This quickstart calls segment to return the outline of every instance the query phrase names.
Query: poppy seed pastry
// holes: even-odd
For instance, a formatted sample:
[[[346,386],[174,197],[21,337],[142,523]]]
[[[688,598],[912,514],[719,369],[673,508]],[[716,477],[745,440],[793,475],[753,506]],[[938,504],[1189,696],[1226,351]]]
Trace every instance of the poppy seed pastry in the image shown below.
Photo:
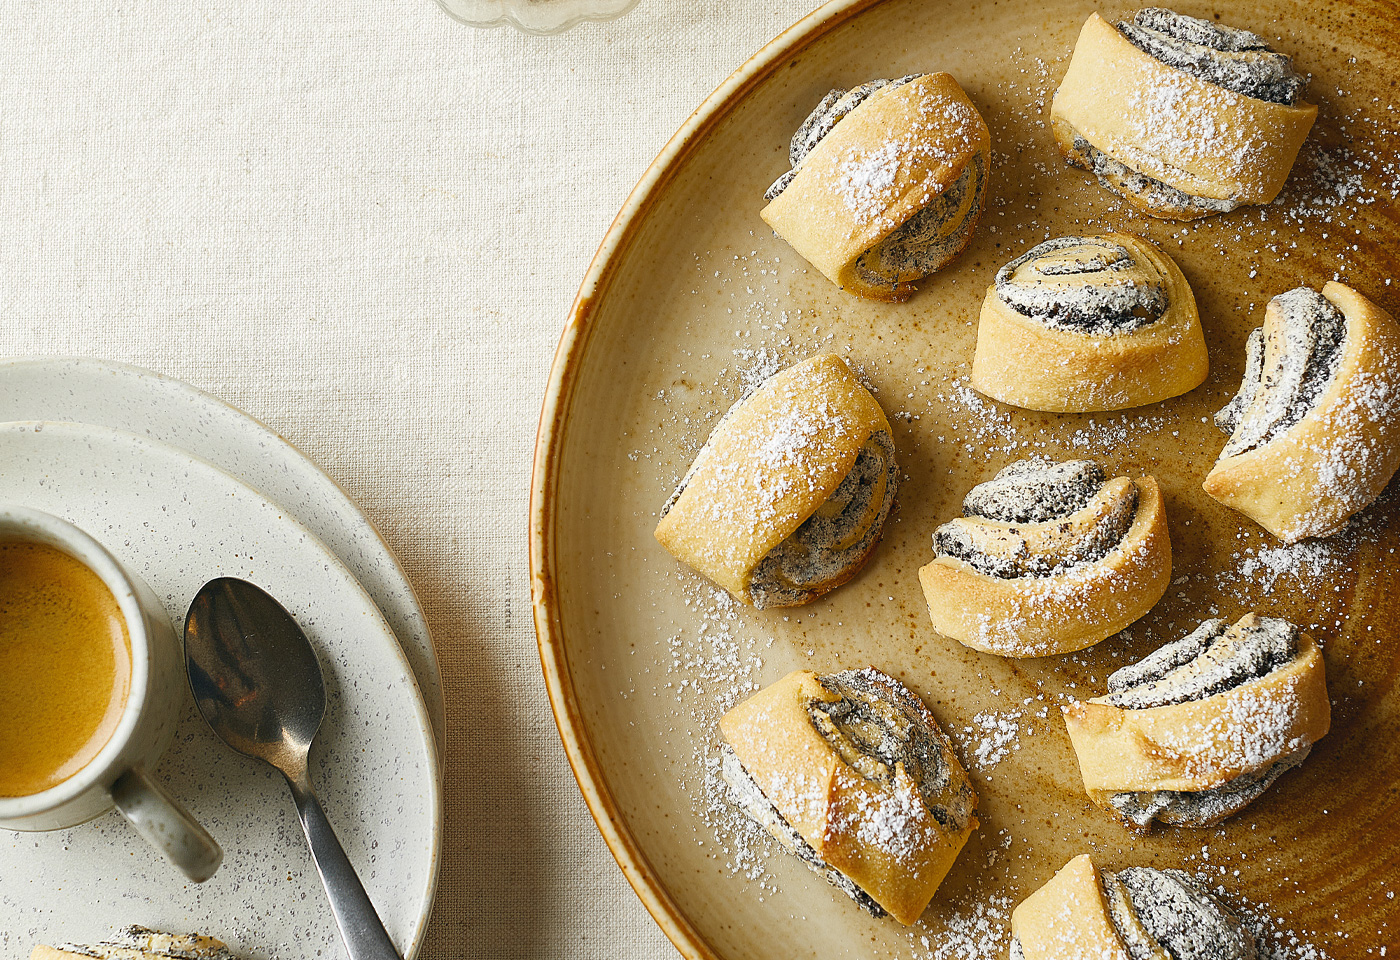
[[[854,294],[878,300],[903,301],[913,293],[913,282],[945,266],[968,244],[985,201],[991,141],[985,122],[956,81],[945,72],[871,81],[850,90],[831,90],[793,136],[788,154],[792,167],[769,188],[761,217],[804,258],[835,283]]]
[[[825,353],[779,372],[734,406],[719,422],[664,509],[654,535],[669,552],[743,601],[759,608],[793,606],[807,602],[852,578],[874,550],[896,493],[898,474],[890,425],[876,400],[839,356]]]
[[[1231,626],[1219,618],[1205,621],[1195,631],[1108,677],[1109,694],[1062,708],[1089,798],[1136,829],[1149,830],[1153,822],[1201,827],[1214,825],[1258,798],[1281,774],[1301,763],[1331,725],[1323,659],[1314,642],[1288,621],[1248,614]]]
[[[933,536],[935,559],[918,571],[934,627],[941,634],[982,652],[1020,658],[1068,653],[1091,646],[1139,619],[1161,598],[1171,579],[1171,549],[1161,493],[1153,477],[1108,479],[1100,466],[1090,460],[1055,463],[1019,460],[970,491],[963,503],[964,516],[938,527]]]
[[[809,671],[795,671],[731,709],[721,720],[722,773],[737,804],[787,848],[875,917],[890,915],[907,926],[918,920],[976,825],[976,795],[948,740],[923,702],[901,682],[873,668],[821,676]]]
[[[1238,394],[1214,418],[1230,438],[1202,486],[1211,497],[1250,517],[1285,543],[1337,533],[1353,515],[1378,498],[1400,465],[1400,438],[1394,422],[1400,407],[1400,328],[1389,314],[1346,285],[1329,281],[1319,294],[1302,286],[1270,300],[1263,325],[1248,340],[1246,368]]]
[[[1052,130],[1061,153],[1071,164],[1093,172],[1102,184],[1148,215],[1172,219],[1192,219],[1233,210],[1241,205],[1270,203],[1279,193],[1317,115],[1317,106],[1300,102],[1305,80],[1294,71],[1290,60],[1252,33],[1158,8],[1147,8],[1115,26],[1094,13],[1081,30],[1068,70],[1051,104]]]
[[[1001,267],[982,305],[971,375],[972,388],[1001,401],[1029,409],[1059,412],[1115,410],[1161,401],[1193,389],[1205,379],[1208,369],[1206,347],[1192,290],[1178,266],[1149,240],[1113,232],[1104,236],[1063,237],[1045,241]]]
[[[211,937],[195,934],[168,934],[133,925],[124,929],[114,939],[91,945],[64,944],[57,948],[45,945],[36,946],[31,954],[30,960],[75,960],[79,958],[96,958],[100,960],[237,960],[224,943]]]
[[[1100,872],[1088,855],[1079,855],[1067,864],[1012,912],[1010,960],[1257,960],[1260,954],[1255,936],[1207,884],[1180,870],[1131,867],[1115,872]]]

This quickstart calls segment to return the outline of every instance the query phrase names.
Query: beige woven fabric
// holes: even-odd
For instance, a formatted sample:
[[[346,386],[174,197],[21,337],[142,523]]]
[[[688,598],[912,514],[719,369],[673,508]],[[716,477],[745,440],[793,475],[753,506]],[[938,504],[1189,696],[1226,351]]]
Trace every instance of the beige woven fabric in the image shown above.
[[[752,52],[815,5],[815,0],[776,0],[760,6],[729,0],[646,0],[623,19],[548,38],[466,28],[426,0],[234,0],[224,4],[15,2],[5,5],[0,80],[0,355],[90,355],[136,363],[188,381],[250,412],[300,447],[355,498],[402,559],[427,610],[445,678],[449,714],[445,858],[425,958],[676,958],[633,894],[598,836],[562,754],[540,678],[529,605],[526,535],[530,462],[539,405],[556,339],[577,284],[618,207],[657,151],[693,108]]]

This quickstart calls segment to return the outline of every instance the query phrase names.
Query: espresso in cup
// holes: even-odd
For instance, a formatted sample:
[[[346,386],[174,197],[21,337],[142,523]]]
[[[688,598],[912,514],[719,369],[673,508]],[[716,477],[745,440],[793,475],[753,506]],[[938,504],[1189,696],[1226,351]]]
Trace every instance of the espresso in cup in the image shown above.
[[[0,830],[45,831],[71,828],[117,808],[139,833],[196,883],[212,877],[223,856],[217,842],[148,774],[171,741],[186,697],[183,657],[166,609],[147,584],[124,567],[103,545],[65,519],[22,505],[0,503]]]
[[[132,650],[127,624],[114,594],[92,569],[57,548],[42,542],[0,539],[0,797],[26,796],[44,791],[68,779],[86,766],[110,740],[124,712],[131,686]]]

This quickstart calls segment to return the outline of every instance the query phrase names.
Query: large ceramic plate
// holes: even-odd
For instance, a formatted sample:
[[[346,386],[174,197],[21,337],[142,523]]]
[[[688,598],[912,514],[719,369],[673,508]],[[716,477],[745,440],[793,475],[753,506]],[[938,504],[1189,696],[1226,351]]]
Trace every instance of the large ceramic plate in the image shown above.
[[[199,586],[217,576],[243,576],[270,591],[297,618],[317,651],[327,683],[327,712],[312,751],[312,777],[329,817],[397,946],[411,959],[418,951],[432,903],[440,855],[441,795],[431,726],[410,666],[375,603],[331,551],[281,507],[189,453],[133,434],[85,424],[35,422],[0,424],[0,497],[66,517],[88,532],[151,586],[177,627]],[[220,938],[249,960],[344,957],[344,949],[281,775],[224,747],[200,719],[188,691],[174,742],[153,773],[207,827],[226,853],[216,876],[200,886],[187,882],[114,812],[69,830],[28,834],[0,831],[0,959],[22,960],[37,942],[94,942],[131,923],[172,931],[199,930]]]
[[[1204,496],[1199,484],[1225,440],[1208,421],[1239,384],[1246,338],[1272,294],[1338,277],[1399,314],[1396,144],[1400,142],[1400,28],[1392,2],[1184,2],[1181,11],[1252,28],[1295,56],[1322,114],[1289,185],[1277,203],[1187,225],[1143,219],[1054,154],[1047,105],[1091,4],[990,0],[843,0],[823,7],[757,55],[694,114],[630,197],[586,277],[559,347],[542,416],[533,487],[533,585],[542,663],[564,742],[585,797],[622,869],[665,932],[690,957],[1004,957],[1011,908],[1075,854],[1090,851],[1103,866],[1181,866],[1222,885],[1248,914],[1271,917],[1269,937],[1356,958],[1400,938],[1400,775],[1396,543],[1400,511],[1391,492],[1341,537],[1287,548]],[[868,663],[901,676],[924,697],[956,741],[980,791],[980,826],[917,928],[873,920],[734,816],[715,783],[715,718],[744,694],[800,666],[824,672]],[[850,356],[890,413],[906,477],[882,545],[857,579],[807,608],[760,612],[736,606],[674,561],[651,538],[658,511],[718,416],[762,373],[824,349]],[[1293,618],[1324,642],[1334,725],[1308,761],[1242,814],[1211,830],[1172,830],[1135,840],[1086,802],[1058,707],[1070,697],[1101,693],[1106,674],[1212,615],[1235,617],[1250,609]],[[975,653],[932,632],[917,579],[935,525],[957,514],[963,493],[1013,458],[1095,456],[1116,472],[1155,475],[1164,488],[1176,558],[1173,588],[1132,631],[1075,656],[1015,662]],[[784,170],[788,135],[830,87],[933,69],[958,77],[991,126],[995,153],[990,202],[971,247],[904,306],[864,302],[836,290],[768,230],[758,216],[763,188]],[[1018,411],[975,395],[967,381],[979,303],[996,267],[1048,236],[1119,229],[1152,237],[1181,262],[1200,303],[1213,368],[1205,384],[1183,398],[1118,414],[1055,416]],[[1115,2],[1100,10],[1115,18],[1134,9]]]
[[[87,358],[17,358],[0,361],[0,421],[55,420],[97,424],[136,433],[193,453],[278,503],[330,547],[354,574],[384,614],[411,663],[435,730],[439,757],[445,752],[445,711],[440,673],[426,621],[403,568],[374,528],[340,488],[303,454],[261,423],[212,396],[178,380],[126,364]]]

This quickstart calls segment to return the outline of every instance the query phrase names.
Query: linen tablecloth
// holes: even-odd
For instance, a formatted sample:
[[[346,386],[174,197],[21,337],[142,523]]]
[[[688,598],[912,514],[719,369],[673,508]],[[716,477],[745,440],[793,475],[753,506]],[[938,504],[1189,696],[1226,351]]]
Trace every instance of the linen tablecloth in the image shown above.
[[[0,355],[89,355],[134,363],[189,381],[258,417],[309,455],[358,502],[402,560],[428,614],[444,676],[448,711],[444,861],[424,958],[676,958],[623,879],[589,817],[560,748],[540,676],[530,609],[527,546],[528,486],[537,415],[551,356],[573,294],[607,226],[647,164],[694,107],[752,52],[815,5],[815,0],[772,0],[760,7],[731,0],[645,0],[623,19],[544,38],[461,26],[427,0],[169,2],[13,0],[4,6],[0,68]]]

